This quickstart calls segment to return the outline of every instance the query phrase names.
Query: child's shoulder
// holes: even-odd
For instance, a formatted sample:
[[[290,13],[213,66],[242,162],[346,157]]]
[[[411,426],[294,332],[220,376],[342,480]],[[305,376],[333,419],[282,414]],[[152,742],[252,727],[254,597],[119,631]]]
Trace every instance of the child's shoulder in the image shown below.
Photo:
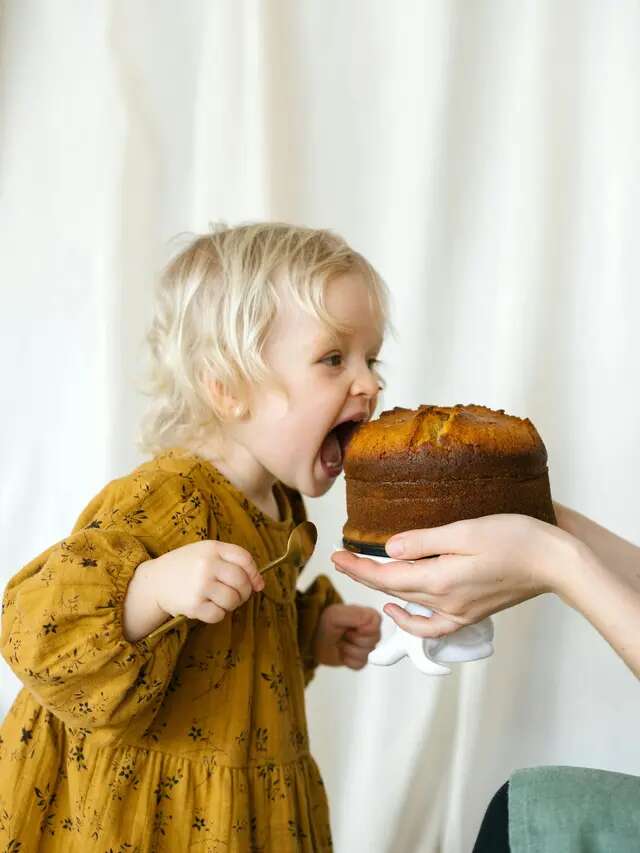
[[[199,460],[185,452],[174,450],[167,450],[140,464],[131,471],[108,482],[90,502],[81,515],[81,519],[99,510],[117,506],[124,511],[131,506],[160,499],[169,500],[184,498],[193,492],[198,491],[197,475],[199,470]]]
[[[76,523],[74,531],[87,526],[105,528],[115,523],[131,524],[141,531],[144,526],[156,526],[167,519],[193,519],[200,510],[205,511],[207,487],[201,469],[201,461],[187,452],[176,450],[168,450],[139,465],[130,472],[108,482],[83,510]]]
[[[192,476],[200,468],[201,460],[189,451],[178,448],[171,448],[160,453],[135,468],[129,476],[134,477],[144,477],[155,481],[162,482],[175,476],[184,477]]]
[[[133,497],[147,495],[160,489],[164,491],[173,490],[184,492],[189,486],[197,475],[199,467],[199,460],[185,451],[171,449],[163,452],[146,461],[141,463],[130,472],[113,480],[104,488],[108,491],[129,494]]]

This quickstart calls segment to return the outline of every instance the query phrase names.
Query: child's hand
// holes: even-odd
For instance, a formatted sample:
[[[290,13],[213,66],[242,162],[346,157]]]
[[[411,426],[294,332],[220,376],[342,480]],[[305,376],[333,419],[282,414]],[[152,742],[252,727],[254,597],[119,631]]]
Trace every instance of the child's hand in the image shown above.
[[[375,648],[380,639],[381,615],[370,607],[351,605],[334,604],[329,606],[322,612],[314,641],[314,654],[319,663],[331,666],[339,666],[344,665],[356,671],[366,666],[368,654]]]
[[[222,621],[226,615],[247,601],[254,591],[261,591],[264,587],[264,580],[258,572],[254,560],[246,550],[234,544],[210,540],[205,540],[180,547],[142,565],[137,570],[131,583],[132,587],[137,578],[142,582],[160,610],[171,616],[180,614],[212,624]]]

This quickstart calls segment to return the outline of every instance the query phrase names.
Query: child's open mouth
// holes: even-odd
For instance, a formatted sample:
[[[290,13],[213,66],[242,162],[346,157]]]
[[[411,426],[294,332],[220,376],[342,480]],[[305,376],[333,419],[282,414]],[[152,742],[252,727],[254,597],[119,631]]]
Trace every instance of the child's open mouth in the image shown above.
[[[350,420],[342,423],[333,428],[326,437],[320,449],[320,459],[323,469],[327,475],[332,478],[337,477],[342,471],[344,456],[348,443],[356,430],[362,421]]]

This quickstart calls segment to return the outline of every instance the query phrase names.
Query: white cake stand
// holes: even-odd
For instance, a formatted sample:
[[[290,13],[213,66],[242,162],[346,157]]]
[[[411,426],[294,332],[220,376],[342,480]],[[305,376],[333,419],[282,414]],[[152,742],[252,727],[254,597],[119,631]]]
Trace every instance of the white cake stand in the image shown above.
[[[493,643],[494,631],[492,619],[488,617],[478,623],[463,627],[444,637],[435,639],[417,637],[407,632],[396,625],[392,633],[377,646],[368,656],[368,661],[374,665],[385,666],[393,665],[407,656],[421,673],[431,675],[447,675],[451,672],[450,668],[442,664],[470,662],[483,659],[492,655],[494,651]],[[418,615],[429,618],[433,615],[433,611],[419,604],[406,602],[405,610],[412,615]],[[349,551],[357,557],[370,559],[380,563],[395,562],[390,558],[364,554],[359,554]],[[345,550],[341,543],[335,550]]]

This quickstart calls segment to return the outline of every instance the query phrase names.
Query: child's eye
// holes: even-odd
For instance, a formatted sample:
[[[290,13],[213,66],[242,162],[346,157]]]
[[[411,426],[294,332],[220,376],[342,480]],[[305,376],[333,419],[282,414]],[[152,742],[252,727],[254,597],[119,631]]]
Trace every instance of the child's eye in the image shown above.
[[[334,353],[322,359],[322,362],[332,367],[339,367],[342,363],[342,355],[339,353]]]
[[[386,387],[386,383],[383,377],[380,372],[380,367],[382,364],[382,360],[375,358],[371,358],[373,359],[369,359],[368,364],[369,368],[378,380],[378,385],[379,391],[383,391]]]

